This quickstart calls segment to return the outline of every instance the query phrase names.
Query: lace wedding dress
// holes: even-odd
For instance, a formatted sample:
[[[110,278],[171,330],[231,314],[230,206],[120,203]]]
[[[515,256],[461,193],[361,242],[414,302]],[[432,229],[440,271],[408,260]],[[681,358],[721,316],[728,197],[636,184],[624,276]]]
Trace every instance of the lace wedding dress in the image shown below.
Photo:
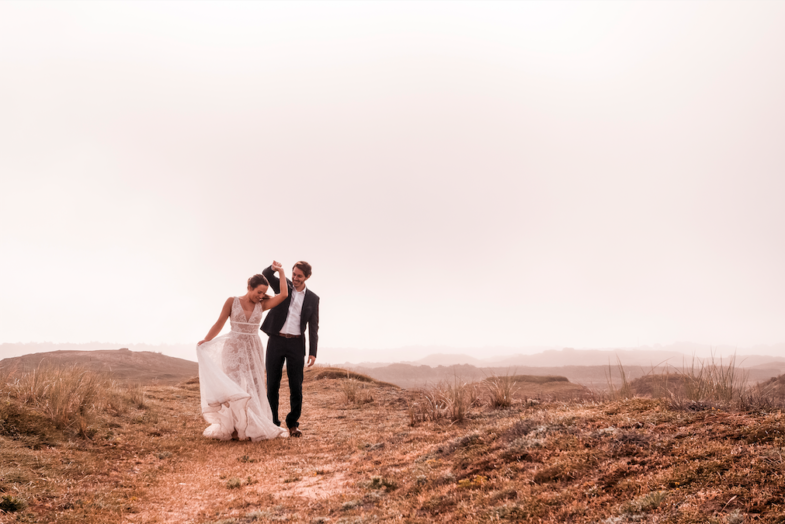
[[[235,430],[240,440],[250,439],[256,441],[288,435],[287,431],[275,425],[272,420],[272,414],[266,394],[264,370],[264,350],[258,332],[262,316],[261,302],[256,304],[250,318],[246,317],[238,298],[234,297],[230,316],[231,332],[197,346],[202,413],[206,421],[211,424],[203,433],[206,437],[230,441]]]

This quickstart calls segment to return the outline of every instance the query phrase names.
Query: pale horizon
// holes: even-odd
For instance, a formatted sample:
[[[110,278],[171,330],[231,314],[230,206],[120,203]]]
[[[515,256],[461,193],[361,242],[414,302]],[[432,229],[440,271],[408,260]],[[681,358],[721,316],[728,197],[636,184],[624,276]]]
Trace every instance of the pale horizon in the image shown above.
[[[421,346],[414,345],[387,349],[332,347],[321,346],[317,363],[321,365],[404,363],[429,359],[437,361],[444,356],[444,365],[451,365],[456,357],[467,357],[467,362],[472,359],[489,363],[516,357],[524,358],[558,354],[567,357],[573,355],[578,357],[592,353],[606,354],[612,359],[619,355],[636,355],[656,357],[650,364],[657,365],[666,361],[687,363],[694,358],[705,361],[729,362],[732,358],[743,368],[748,357],[772,358],[772,362],[778,358],[785,358],[785,343],[744,347],[707,345],[681,341],[666,345],[657,344],[649,346],[621,347],[577,348],[560,346],[512,347],[479,347]],[[136,352],[149,351],[172,357],[197,361],[196,348],[190,344],[173,344],[159,345],[98,342],[56,344],[40,343],[0,343],[0,359],[53,351],[87,351],[129,349]],[[557,361],[563,366],[576,365],[572,360]],[[755,364],[761,359],[753,358]],[[666,360],[661,359],[667,352]]]
[[[781,150],[785,132],[785,4],[774,2],[280,2],[7,2],[0,4],[0,245],[0,343],[122,341],[128,344],[196,344],[214,323],[226,297],[244,294],[246,279],[278,259],[289,273],[295,260],[309,260],[315,272],[306,285],[321,297],[320,348],[360,348],[379,355],[404,347],[493,348],[631,348],[687,342],[711,346],[747,348],[785,344],[785,156]]]

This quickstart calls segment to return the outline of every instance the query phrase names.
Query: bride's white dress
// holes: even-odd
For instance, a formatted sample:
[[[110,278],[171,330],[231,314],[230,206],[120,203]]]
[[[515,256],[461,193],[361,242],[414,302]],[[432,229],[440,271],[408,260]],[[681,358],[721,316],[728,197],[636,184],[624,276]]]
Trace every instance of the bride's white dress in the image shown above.
[[[261,302],[256,304],[250,318],[246,317],[238,298],[234,297],[230,316],[231,332],[197,346],[202,411],[204,418],[210,425],[204,432],[204,436],[222,440],[230,440],[235,429],[240,440],[250,439],[256,441],[289,435],[287,431],[275,425],[272,420],[272,414],[266,394],[264,370],[264,351],[259,334],[262,312]]]

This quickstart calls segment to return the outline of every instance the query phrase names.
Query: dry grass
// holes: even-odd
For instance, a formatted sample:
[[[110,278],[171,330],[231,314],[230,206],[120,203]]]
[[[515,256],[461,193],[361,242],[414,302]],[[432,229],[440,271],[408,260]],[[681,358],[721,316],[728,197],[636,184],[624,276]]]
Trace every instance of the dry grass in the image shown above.
[[[0,522],[117,523],[139,509],[138,505],[160,471],[167,469],[172,458],[196,434],[194,405],[198,406],[198,386],[190,389],[166,387],[119,386],[88,370],[71,366],[58,368],[44,364],[25,373],[6,369],[0,380]],[[166,405],[148,399],[151,392],[160,394]]]
[[[419,423],[429,421],[433,421],[445,418],[447,410],[447,403],[443,396],[443,390],[435,385],[430,387],[422,388],[414,391],[412,396],[409,400],[408,405],[409,424],[413,426]]]
[[[1,387],[4,395],[14,399],[21,404],[31,407],[51,420],[58,429],[71,428],[83,423],[85,419],[104,409],[112,392],[113,384],[97,374],[75,366],[57,367],[47,364],[43,364],[27,373],[8,372]]]
[[[618,356],[617,359],[616,369],[620,379],[621,385],[617,387],[613,378],[613,370],[609,361],[607,373],[606,374],[606,380],[610,399],[617,400],[630,398],[635,395],[627,378],[627,373]]]
[[[145,392],[144,388],[141,384],[137,384],[128,387],[127,390],[126,395],[133,405],[134,405],[139,409],[143,409],[147,407],[145,396]]]
[[[340,381],[340,388],[345,398],[345,402],[361,405],[373,402],[373,396],[371,392],[368,388],[366,382],[360,381],[353,378],[347,378]]]
[[[364,382],[375,402],[361,405],[346,401],[341,385],[347,374],[331,380],[316,379],[318,372],[306,372],[301,439],[279,439],[257,443],[211,441],[200,437],[205,425],[199,414],[198,383],[145,388],[145,410],[126,400],[127,413],[96,411],[91,427],[97,430],[91,441],[57,427],[40,412],[36,421],[52,429],[53,446],[30,447],[21,434],[0,433],[0,495],[22,505],[13,513],[0,514],[0,522],[88,522],[235,524],[283,522],[326,523],[536,522],[541,523],[772,523],[785,521],[785,417],[777,410],[737,411],[738,407],[692,411],[679,408],[666,398],[544,402],[534,405],[516,400],[503,410],[472,402],[472,385],[457,381],[414,392]],[[412,422],[412,404],[430,395],[442,414]],[[4,390],[0,402],[32,416],[33,405],[21,404]],[[446,407],[465,399],[462,419]],[[288,395],[281,394],[284,414]]]
[[[747,389],[747,374],[736,365],[736,359],[734,355],[725,363],[720,359],[712,358],[708,360],[704,360],[693,358],[689,366],[683,366],[682,374],[685,378],[683,395],[673,394],[672,399],[676,407],[684,407],[689,403],[717,403],[724,406],[730,406],[736,404]]]
[[[628,384],[624,381],[626,395],[615,394],[613,398],[629,398],[634,394],[669,399],[674,409],[701,410],[713,408],[733,409],[744,411],[780,408],[785,407],[784,399],[777,395],[765,384],[748,384],[748,372],[738,367],[735,356],[726,360],[713,358],[701,359],[693,358],[689,364],[684,364],[681,369],[671,373],[676,368],[666,367],[662,373],[655,373],[659,370],[655,367],[646,375],[635,380]],[[624,368],[619,364],[620,373],[624,376]]]
[[[488,401],[491,406],[495,408],[506,408],[511,407],[517,387],[519,381],[515,375],[503,375],[501,376],[492,376],[487,378],[483,381],[487,395]]]
[[[479,396],[477,392],[477,386],[472,383],[467,383],[461,380],[456,377],[452,383],[447,383],[443,386],[444,396],[447,403],[447,416],[453,422],[463,422],[469,412],[479,400]]]
[[[461,422],[465,419],[472,408],[480,404],[480,389],[478,385],[473,383],[466,383],[456,377],[452,382],[442,382],[423,388],[415,390],[408,403],[408,410],[410,425],[414,425],[423,422],[445,419],[455,422]]]

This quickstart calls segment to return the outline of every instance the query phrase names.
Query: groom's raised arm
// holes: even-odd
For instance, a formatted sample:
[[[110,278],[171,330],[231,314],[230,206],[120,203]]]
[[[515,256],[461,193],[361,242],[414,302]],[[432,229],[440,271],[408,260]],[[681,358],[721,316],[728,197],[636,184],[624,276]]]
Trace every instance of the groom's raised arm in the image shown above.
[[[268,281],[275,294],[280,294],[280,281],[275,272],[272,268],[272,266],[268,266],[267,268],[263,270],[262,274]]]

